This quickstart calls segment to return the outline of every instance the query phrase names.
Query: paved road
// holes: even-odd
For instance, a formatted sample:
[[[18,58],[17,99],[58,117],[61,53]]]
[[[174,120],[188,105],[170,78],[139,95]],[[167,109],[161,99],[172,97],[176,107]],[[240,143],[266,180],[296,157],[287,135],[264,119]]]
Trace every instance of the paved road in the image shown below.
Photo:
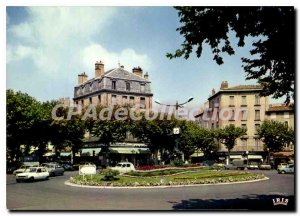
[[[228,185],[200,186],[177,188],[153,189],[96,189],[72,187],[64,184],[69,177],[75,175],[77,172],[65,172],[65,175],[51,178],[47,181],[42,181],[30,183],[16,183],[13,175],[7,175],[7,208],[13,210],[197,210],[205,210],[224,209],[228,210],[235,209],[242,210],[246,209],[257,210],[283,210],[294,209],[294,175],[280,175],[273,171],[253,171],[263,173],[270,178],[270,180],[258,182]],[[284,206],[280,205],[274,206],[272,198],[289,198],[288,206]]]

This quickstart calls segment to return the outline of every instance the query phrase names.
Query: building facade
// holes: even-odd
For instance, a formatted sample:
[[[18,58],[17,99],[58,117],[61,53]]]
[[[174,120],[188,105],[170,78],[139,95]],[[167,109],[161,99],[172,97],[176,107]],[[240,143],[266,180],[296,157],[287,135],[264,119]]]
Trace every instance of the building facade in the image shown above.
[[[75,105],[79,105],[85,107],[91,104],[98,106],[108,107],[116,105],[123,106],[129,106],[133,108],[138,112],[151,110],[152,106],[152,99],[153,95],[151,91],[151,82],[148,73],[144,74],[142,69],[139,67],[132,68],[132,73],[124,69],[124,66],[119,65],[119,67],[105,71],[104,64],[100,61],[95,63],[95,77],[88,79],[88,76],[84,73],[78,75],[78,83],[74,88],[74,96],[73,101]],[[83,141],[83,146],[75,159],[77,161],[91,161],[99,165],[114,165],[119,162],[123,161],[127,161],[131,162],[135,165],[143,165],[149,163],[151,153],[146,144],[140,143],[129,133],[127,134],[126,139],[123,143],[111,143],[109,150],[109,158],[110,164],[107,164],[107,158],[104,157],[105,153],[103,150],[104,144],[99,142],[99,137],[93,137],[87,132]]]
[[[151,82],[148,73],[144,74],[142,69],[139,67],[133,68],[131,73],[124,69],[123,65],[105,72],[104,65],[101,61],[95,63],[95,77],[88,80],[88,76],[84,73],[78,75],[78,84],[74,88],[74,96],[73,100],[75,105],[80,105],[84,107],[90,104],[99,105],[106,107],[117,105],[124,106],[129,105],[139,111],[147,110],[152,108],[152,99],[153,95],[151,91]]]
[[[257,130],[266,118],[266,112],[269,105],[268,102],[268,97],[262,97],[259,95],[262,90],[261,85],[241,85],[230,87],[229,86],[227,81],[223,81],[220,86],[220,90],[216,92],[214,89],[208,99],[208,107],[201,111],[196,117],[199,124],[211,129],[219,128],[223,128],[231,123],[237,127],[242,127],[247,128],[247,134],[236,141],[236,145],[232,151],[231,159],[242,158],[246,153],[247,158],[251,158],[261,160],[264,150],[263,144],[257,134]],[[219,143],[218,151],[220,155],[226,156],[228,150],[223,144]]]

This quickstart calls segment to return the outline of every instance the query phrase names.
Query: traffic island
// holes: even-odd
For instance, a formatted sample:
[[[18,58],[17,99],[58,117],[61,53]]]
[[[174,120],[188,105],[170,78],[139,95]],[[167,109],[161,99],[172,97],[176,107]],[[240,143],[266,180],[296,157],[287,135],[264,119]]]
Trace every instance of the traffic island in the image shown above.
[[[146,172],[132,172],[125,175],[119,175],[109,180],[104,180],[106,179],[104,175],[99,174],[91,176],[79,176],[71,177],[68,183],[74,186],[88,186],[111,187],[166,187],[181,186],[198,185],[221,184],[249,182],[269,179],[261,174],[256,174],[243,171],[226,171],[204,170],[199,170],[187,171],[181,170],[181,172],[174,172],[174,170],[169,173],[167,169],[163,172],[152,171]]]

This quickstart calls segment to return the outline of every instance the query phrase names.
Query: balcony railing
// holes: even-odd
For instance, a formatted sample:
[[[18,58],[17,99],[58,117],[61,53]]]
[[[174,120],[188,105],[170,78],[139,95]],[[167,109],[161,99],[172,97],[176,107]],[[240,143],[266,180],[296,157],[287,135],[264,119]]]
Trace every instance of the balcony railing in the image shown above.
[[[252,151],[264,151],[264,150],[263,146],[253,146],[249,145],[251,146],[236,146],[231,150],[232,152],[237,151],[245,152],[247,151],[251,152]],[[219,148],[219,151],[228,151],[226,147],[222,146],[223,147]]]

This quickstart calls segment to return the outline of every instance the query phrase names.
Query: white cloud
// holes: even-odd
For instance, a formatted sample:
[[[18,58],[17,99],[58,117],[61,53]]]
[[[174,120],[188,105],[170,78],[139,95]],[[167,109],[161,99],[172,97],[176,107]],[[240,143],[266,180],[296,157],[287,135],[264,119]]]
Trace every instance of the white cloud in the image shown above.
[[[9,17],[10,23],[7,27],[7,34],[10,39],[7,46],[7,64],[11,71],[7,70],[8,88],[20,89],[20,83],[15,82],[13,77],[17,77],[24,83],[32,83],[32,78],[41,83],[50,83],[44,86],[42,92],[39,85],[26,85],[27,92],[40,99],[45,100],[49,97],[45,92],[52,92],[51,98],[66,96],[71,96],[74,85],[76,84],[77,74],[85,70],[88,72],[93,73],[95,61],[101,59],[105,64],[106,69],[115,68],[119,60],[128,70],[135,66],[140,66],[146,69],[150,67],[150,62],[147,55],[138,53],[132,49],[128,48],[118,52],[113,52],[106,49],[104,44],[99,44],[101,40],[101,36],[111,24],[118,8],[114,7],[26,7],[28,17],[22,22],[16,25],[12,24],[12,17]],[[28,68],[30,71],[31,77],[19,74]],[[55,82],[56,88],[62,87],[59,89],[52,89]],[[33,61],[22,61],[26,58]],[[97,38],[96,43],[93,38]]]
[[[31,47],[20,45],[19,46],[13,47],[8,46],[7,57],[7,63],[10,63],[12,61],[17,61],[24,58],[28,57],[32,57],[35,52],[35,49]]]
[[[139,66],[143,68],[145,72],[145,70],[149,70],[151,65],[149,57],[145,54],[140,54],[136,53],[133,49],[127,48],[123,50],[119,53],[114,52],[110,52],[103,47],[99,44],[91,44],[82,51],[81,55],[82,63],[85,68],[92,68],[95,62],[101,60],[105,65],[105,70],[108,70],[117,67],[119,61],[121,65],[123,65],[129,72],[134,67]]]

